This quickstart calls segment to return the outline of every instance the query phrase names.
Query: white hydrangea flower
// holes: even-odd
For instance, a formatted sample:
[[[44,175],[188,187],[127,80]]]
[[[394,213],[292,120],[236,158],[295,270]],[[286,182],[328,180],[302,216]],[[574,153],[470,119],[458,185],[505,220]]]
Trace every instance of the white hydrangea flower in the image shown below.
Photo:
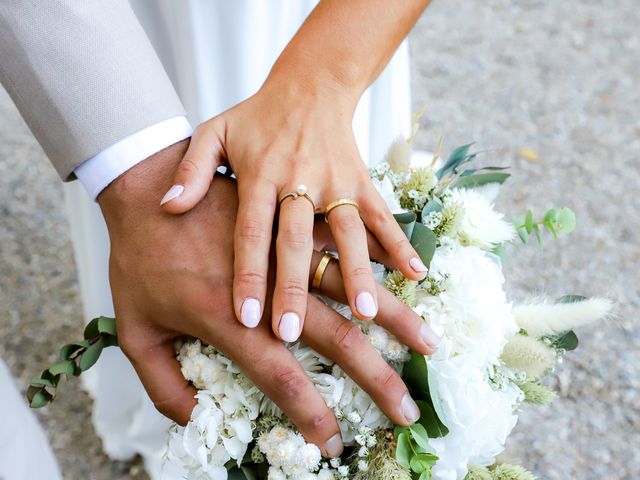
[[[458,204],[462,206],[463,214],[458,233],[459,240],[464,244],[473,245],[483,249],[490,250],[495,246],[506,241],[512,240],[515,236],[515,229],[512,224],[505,221],[502,213],[497,212],[494,208],[493,201],[484,194],[488,192],[493,193],[493,190],[469,188],[454,189],[449,190],[444,200],[445,209],[448,204]]]
[[[443,292],[438,297],[423,293],[418,295],[418,303],[414,310],[426,318],[431,327],[440,336],[449,339],[452,345],[451,355],[473,353],[468,359],[477,363],[473,365],[484,370],[497,363],[508,338],[519,330],[503,289],[504,277],[500,266],[494,255],[475,247],[465,247],[456,242],[449,247],[437,249],[430,265],[430,274],[444,278]]]
[[[432,471],[434,480],[458,480],[465,477],[468,464],[485,466],[493,464],[497,455],[503,451],[506,439],[517,422],[517,416],[513,409],[521,400],[522,393],[515,385],[509,384],[500,389],[494,388],[488,378],[486,370],[479,368],[477,360],[470,358],[474,352],[452,356],[452,342],[444,338],[439,349],[428,362],[430,387],[438,415],[448,427],[449,432],[446,436],[428,440],[439,458]]]

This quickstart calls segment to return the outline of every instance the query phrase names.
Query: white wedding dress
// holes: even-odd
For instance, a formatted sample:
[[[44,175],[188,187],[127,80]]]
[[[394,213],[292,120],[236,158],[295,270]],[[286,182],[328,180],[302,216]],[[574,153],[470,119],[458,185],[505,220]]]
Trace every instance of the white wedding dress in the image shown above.
[[[182,0],[133,0],[132,4],[157,51],[183,102],[193,125],[218,114],[256,92],[266,77],[274,61],[316,4],[310,0]],[[93,422],[107,453],[115,459],[127,459],[138,453],[142,455],[151,478],[181,478],[180,473],[163,465],[163,454],[166,444],[166,432],[169,422],[156,412],[129,363],[118,349],[106,349],[99,363],[83,376],[86,388],[94,399]],[[368,90],[358,107],[354,124],[358,145],[363,158],[370,163],[379,161],[392,140],[400,135],[408,136],[410,128],[410,103],[408,46],[405,42],[376,82]],[[98,207],[88,197],[78,181],[66,186],[65,190],[86,320],[99,315],[114,315],[108,281],[108,235]]]

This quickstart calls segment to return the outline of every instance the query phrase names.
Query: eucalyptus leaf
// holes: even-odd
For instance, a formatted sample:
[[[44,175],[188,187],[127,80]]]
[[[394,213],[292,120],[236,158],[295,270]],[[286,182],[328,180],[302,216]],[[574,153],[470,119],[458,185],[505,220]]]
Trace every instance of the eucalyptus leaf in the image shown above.
[[[60,351],[60,358],[63,360],[67,360],[73,356],[79,350],[87,347],[90,345],[89,342],[80,342],[78,343],[74,343],[63,346]]]
[[[430,399],[428,383],[428,371],[425,357],[414,351],[410,351],[410,359],[403,365],[402,378],[407,386],[413,398],[418,399]]]
[[[554,347],[558,349],[562,349],[568,351],[576,350],[579,345],[579,340],[577,336],[573,330],[568,331],[563,333],[555,336],[549,337],[551,340]]]
[[[431,261],[435,252],[437,239],[434,233],[428,228],[422,224],[416,222],[414,226],[410,241],[410,242],[420,257],[425,266],[429,267]]]
[[[439,458],[435,455],[421,453],[416,455],[411,458],[410,462],[410,466],[412,470],[416,473],[422,473],[430,470],[435,464],[438,459]]]
[[[419,423],[414,423],[410,428],[410,433],[412,438],[419,447],[425,452],[434,452],[429,442],[429,436],[424,426]]]
[[[541,250],[542,249],[544,245],[541,230],[538,224],[534,224],[533,231],[536,237],[537,241],[540,246]]]
[[[52,395],[44,390],[40,390],[34,394],[30,402],[30,406],[33,408],[40,408],[48,404],[53,399]]]
[[[484,173],[480,174],[476,174],[460,177],[451,187],[460,188],[473,188],[492,183],[503,184],[511,175],[507,173]]]
[[[524,244],[527,244],[528,240],[528,234],[525,227],[524,226],[520,226],[516,228],[517,233],[519,237]]]
[[[110,335],[115,336],[117,335],[116,330],[116,325],[115,318],[101,316],[97,319],[98,321],[98,329],[99,333],[107,334]]]
[[[242,465],[241,464],[240,469],[245,478],[245,480],[258,480],[259,478],[257,472],[252,468],[248,465]]]
[[[448,432],[448,429],[445,424],[441,421],[432,404],[428,402],[420,400],[416,401],[420,410],[421,415],[418,421],[426,430],[429,438],[437,438],[445,436]]]
[[[409,240],[413,233],[414,225],[416,224],[417,218],[416,214],[412,212],[404,212],[406,213],[394,214],[394,217],[405,234]]]
[[[470,157],[468,153],[470,148],[474,143],[463,145],[454,149],[443,166],[436,173],[437,178],[440,179],[448,174],[461,165],[468,162],[464,161]]]
[[[398,438],[397,442],[396,453],[396,459],[401,466],[408,469],[410,468],[410,460],[412,456],[412,448],[410,442],[409,435],[406,433],[401,433]]]
[[[432,212],[439,212],[443,209],[443,205],[439,199],[435,198],[428,201],[422,210],[421,215],[421,220],[423,220]]]
[[[525,216],[524,225],[525,231],[526,229],[527,234],[531,234],[533,230],[534,225],[533,212],[530,210],[528,210]]]
[[[71,360],[66,360],[59,363],[52,365],[49,369],[50,372],[55,375],[65,374],[67,378],[73,376],[75,369],[75,363]]]
[[[418,480],[428,480],[432,478],[432,475],[431,470],[427,470],[423,472],[422,473]]]
[[[91,340],[97,337],[99,334],[98,324],[99,318],[93,318],[86,326],[84,332],[84,336],[85,340]]]
[[[31,381],[31,385],[38,386],[46,386],[55,387],[56,385],[51,380],[42,378],[33,378]]]
[[[576,218],[575,214],[571,209],[567,208],[562,208],[558,213],[557,217],[558,229],[564,233],[570,233],[575,229],[576,225]]]
[[[94,365],[98,359],[102,351],[105,346],[105,340],[101,338],[91,345],[82,355],[80,359],[79,366],[82,371],[86,371]]]

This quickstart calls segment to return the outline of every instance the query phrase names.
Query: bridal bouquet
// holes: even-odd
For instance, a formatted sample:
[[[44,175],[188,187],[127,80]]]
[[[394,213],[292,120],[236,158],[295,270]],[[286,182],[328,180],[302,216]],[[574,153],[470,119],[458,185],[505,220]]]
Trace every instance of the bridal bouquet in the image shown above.
[[[334,480],[343,479],[366,480],[526,480],[536,478],[521,466],[495,463],[525,404],[549,404],[556,394],[541,381],[579,343],[573,329],[606,316],[612,308],[608,299],[565,296],[556,301],[545,299],[518,305],[507,301],[501,264],[506,245],[519,237],[525,244],[532,235],[542,244],[544,230],[555,236],[575,228],[575,216],[570,209],[550,209],[539,219],[531,211],[511,224],[494,207],[494,199],[509,174],[499,167],[472,168],[476,155],[469,144],[455,149],[446,160],[412,152],[411,141],[402,139],[392,144],[385,160],[370,171],[373,181],[430,271],[422,282],[410,281],[399,272],[371,263],[378,281],[421,316],[442,338],[438,351],[428,358],[409,350],[381,326],[353,318],[347,306],[322,298],[335,310],[356,323],[382,357],[400,373],[421,410],[421,417],[412,427],[394,427],[366,393],[335,364],[299,341],[288,345],[338,419],[346,448],[340,458],[324,460],[317,445],[309,444],[282,413],[224,354],[196,339],[184,339],[175,346],[184,376],[198,389],[197,404],[186,427],[172,426],[166,460],[183,466],[189,479],[226,479],[230,470],[240,470],[248,480]],[[47,384],[55,386],[62,373],[68,376],[90,367],[103,347],[114,343],[114,325],[103,317],[90,324],[87,339],[64,350],[63,362],[44,372],[30,387],[28,396],[34,407],[49,401]]]
[[[420,165],[420,155],[412,154],[410,141],[398,140],[392,145],[385,161],[371,170],[371,177],[430,271],[426,279],[418,283],[372,262],[378,281],[419,314],[443,339],[437,352],[428,358],[410,351],[382,327],[353,318],[347,306],[322,298],[337,311],[358,324],[378,353],[401,374],[422,412],[419,421],[410,427],[394,427],[368,396],[341,368],[299,341],[288,346],[337,417],[346,448],[341,458],[322,460],[318,446],[307,443],[282,413],[222,353],[198,340],[187,340],[176,347],[184,376],[198,388],[198,403],[187,426],[172,429],[168,457],[186,467],[190,478],[226,479],[228,468],[239,467],[248,479],[286,480],[329,479],[383,480],[532,479],[533,475],[517,465],[493,465],[518,419],[518,411],[524,403],[544,404],[553,400],[556,394],[540,380],[559,363],[566,352],[577,347],[577,338],[572,329],[607,315],[612,305],[605,299],[566,296],[557,301],[513,306],[506,298],[500,258],[506,244],[519,235],[524,243],[531,234],[541,242],[543,229],[555,235],[573,230],[576,218],[570,209],[551,209],[538,221],[530,211],[513,225],[494,209],[493,201],[508,174],[497,168],[471,169],[475,156],[469,144],[458,148],[444,162],[437,155]]]

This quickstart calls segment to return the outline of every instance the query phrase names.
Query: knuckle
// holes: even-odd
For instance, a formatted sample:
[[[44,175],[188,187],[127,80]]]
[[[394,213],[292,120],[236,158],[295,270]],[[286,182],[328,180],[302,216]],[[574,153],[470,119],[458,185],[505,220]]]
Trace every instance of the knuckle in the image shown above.
[[[347,352],[351,352],[363,344],[364,337],[360,329],[355,323],[348,321],[341,321],[332,334],[332,342],[338,349]]]
[[[259,271],[251,270],[240,270],[235,274],[235,278],[238,283],[242,285],[248,285],[253,286],[258,285],[262,285],[266,283],[266,277],[264,273]]]
[[[167,417],[176,420],[178,415],[185,403],[185,399],[191,397],[190,388],[189,384],[185,383],[179,391],[174,393],[170,397],[156,398],[152,400],[155,408],[162,414]]]
[[[410,243],[405,239],[398,239],[392,243],[390,247],[389,252],[392,256],[397,257],[403,256],[403,254],[410,248]]]
[[[282,281],[279,286],[282,294],[285,298],[290,299],[296,299],[306,297],[307,293],[307,285],[303,282],[298,279],[293,278]]]
[[[374,380],[375,384],[379,386],[382,391],[389,391],[389,389],[396,387],[399,377],[396,371],[392,367],[385,363],[384,367],[376,374]]]
[[[288,225],[281,230],[281,243],[287,248],[293,250],[303,250],[310,246],[311,242],[311,237],[302,224],[294,222]]]
[[[322,413],[314,414],[312,418],[311,425],[314,431],[322,431],[333,425],[333,413],[327,408],[325,408]]]
[[[348,270],[347,276],[350,278],[360,278],[367,277],[372,275],[372,271],[370,266],[366,265],[368,266],[355,266]]]
[[[240,226],[238,233],[239,240],[252,245],[257,245],[265,241],[268,235],[268,230],[262,222],[252,219],[246,219]]]
[[[334,224],[336,229],[339,234],[348,235],[362,231],[362,222],[359,216],[355,215],[342,215],[336,217]]]
[[[191,176],[195,176],[200,173],[200,169],[197,163],[191,158],[187,157],[181,162],[180,167],[181,173],[191,177]]]
[[[287,400],[293,400],[300,397],[306,385],[306,381],[304,377],[300,372],[293,368],[288,366],[281,366],[276,369],[274,374],[275,384],[279,386],[279,390]]]

